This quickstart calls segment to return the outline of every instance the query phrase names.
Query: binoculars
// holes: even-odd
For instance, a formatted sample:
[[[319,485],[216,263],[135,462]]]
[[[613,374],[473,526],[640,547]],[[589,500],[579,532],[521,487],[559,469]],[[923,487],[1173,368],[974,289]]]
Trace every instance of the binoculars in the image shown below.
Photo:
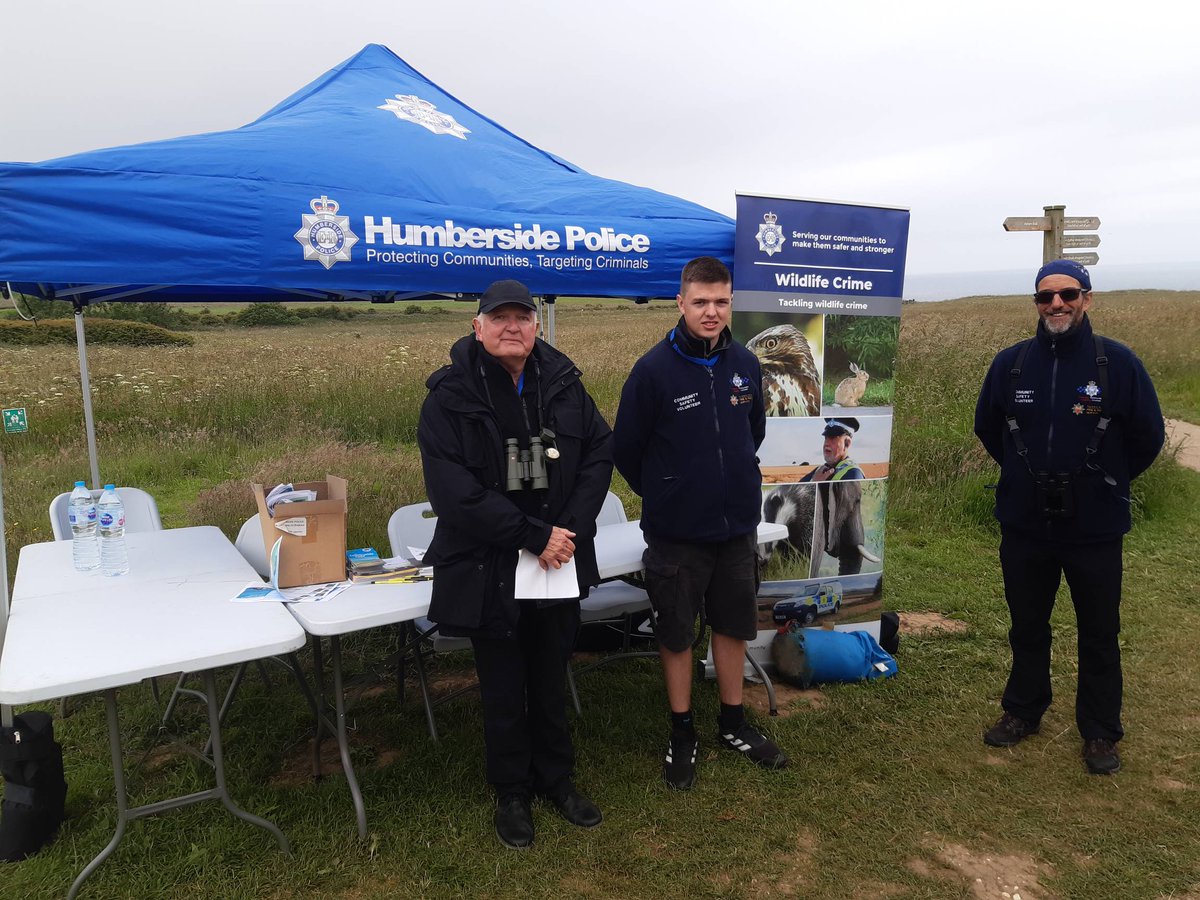
[[[506,438],[505,443],[506,469],[506,491],[521,491],[528,485],[532,490],[548,490],[549,482],[546,464],[547,459],[557,459],[558,453],[552,443],[548,449],[545,445],[545,441],[553,441],[554,435],[546,428],[539,435],[530,437],[530,447],[526,450],[520,449],[516,438]]]
[[[1065,472],[1052,474],[1040,471],[1034,476],[1037,505],[1041,514],[1046,518],[1057,519],[1069,518],[1075,515],[1075,500],[1071,473]]]

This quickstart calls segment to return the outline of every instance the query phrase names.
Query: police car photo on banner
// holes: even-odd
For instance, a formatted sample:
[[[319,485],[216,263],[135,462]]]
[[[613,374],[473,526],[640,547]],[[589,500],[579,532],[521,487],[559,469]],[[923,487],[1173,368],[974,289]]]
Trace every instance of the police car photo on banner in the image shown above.
[[[735,245],[733,334],[761,360],[768,432],[759,453],[763,479],[763,518],[788,527],[788,538],[770,547],[765,577],[759,592],[759,630],[773,632],[777,621],[792,617],[811,625],[819,616],[879,600],[884,562],[884,529],[892,426],[893,392],[909,221],[907,209],[738,194]]]

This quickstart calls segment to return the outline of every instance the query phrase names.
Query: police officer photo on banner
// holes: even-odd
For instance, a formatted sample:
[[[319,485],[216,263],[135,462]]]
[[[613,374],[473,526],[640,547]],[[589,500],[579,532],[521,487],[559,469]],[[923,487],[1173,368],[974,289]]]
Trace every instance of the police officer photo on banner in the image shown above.
[[[886,478],[889,472],[890,445],[893,419],[891,415],[856,416],[846,415],[768,420],[768,431],[758,454],[765,489],[780,484],[814,480],[815,470],[832,462],[845,469],[848,464],[858,470],[853,477],[869,479]],[[840,471],[837,477],[823,477],[823,473],[818,473],[815,480],[843,480],[846,476]]]
[[[883,539],[886,510],[886,477],[868,478],[865,470],[886,471],[886,463],[861,463],[851,455],[853,437],[862,427],[858,419],[824,419],[821,448],[822,460],[793,482],[769,483],[763,479],[763,520],[787,526],[788,538],[768,547],[766,580],[784,580],[878,572],[882,570]],[[891,420],[881,417],[867,421],[868,426],[889,427]],[[769,467],[771,472],[804,470],[805,466],[791,467]]]

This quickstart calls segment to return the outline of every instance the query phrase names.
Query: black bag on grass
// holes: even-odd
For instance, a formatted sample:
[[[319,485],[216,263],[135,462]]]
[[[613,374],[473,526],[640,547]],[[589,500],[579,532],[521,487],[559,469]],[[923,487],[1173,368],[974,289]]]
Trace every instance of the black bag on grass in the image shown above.
[[[0,727],[0,772],[4,779],[4,795],[0,815],[0,861],[14,862],[24,859],[52,840],[63,820],[67,787],[65,780],[61,745],[54,740],[51,715],[43,712],[29,711],[14,717],[12,727]]]

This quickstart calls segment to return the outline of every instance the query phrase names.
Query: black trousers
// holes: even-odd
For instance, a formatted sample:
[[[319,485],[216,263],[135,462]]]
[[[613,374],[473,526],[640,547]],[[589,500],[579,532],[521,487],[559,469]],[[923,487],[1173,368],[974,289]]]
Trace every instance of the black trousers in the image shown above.
[[[1034,538],[1004,530],[1000,547],[1000,556],[1012,627],[1008,634],[1014,662],[1001,702],[1006,711],[1028,721],[1039,722],[1052,700],[1050,673],[1051,651],[1050,619],[1061,578],[1065,575],[1076,614],[1078,637],[1078,678],[1076,696],[1076,724],[1083,739],[1102,738],[1118,741],[1124,736],[1120,720],[1123,687],[1119,644],[1123,538],[1096,543],[1074,544]]]
[[[573,778],[574,757],[566,709],[566,668],[580,627],[580,607],[578,601],[567,601],[540,609],[533,603],[520,603],[520,617],[514,638],[472,637],[483,710],[487,778],[500,796],[511,793],[555,793]]]

